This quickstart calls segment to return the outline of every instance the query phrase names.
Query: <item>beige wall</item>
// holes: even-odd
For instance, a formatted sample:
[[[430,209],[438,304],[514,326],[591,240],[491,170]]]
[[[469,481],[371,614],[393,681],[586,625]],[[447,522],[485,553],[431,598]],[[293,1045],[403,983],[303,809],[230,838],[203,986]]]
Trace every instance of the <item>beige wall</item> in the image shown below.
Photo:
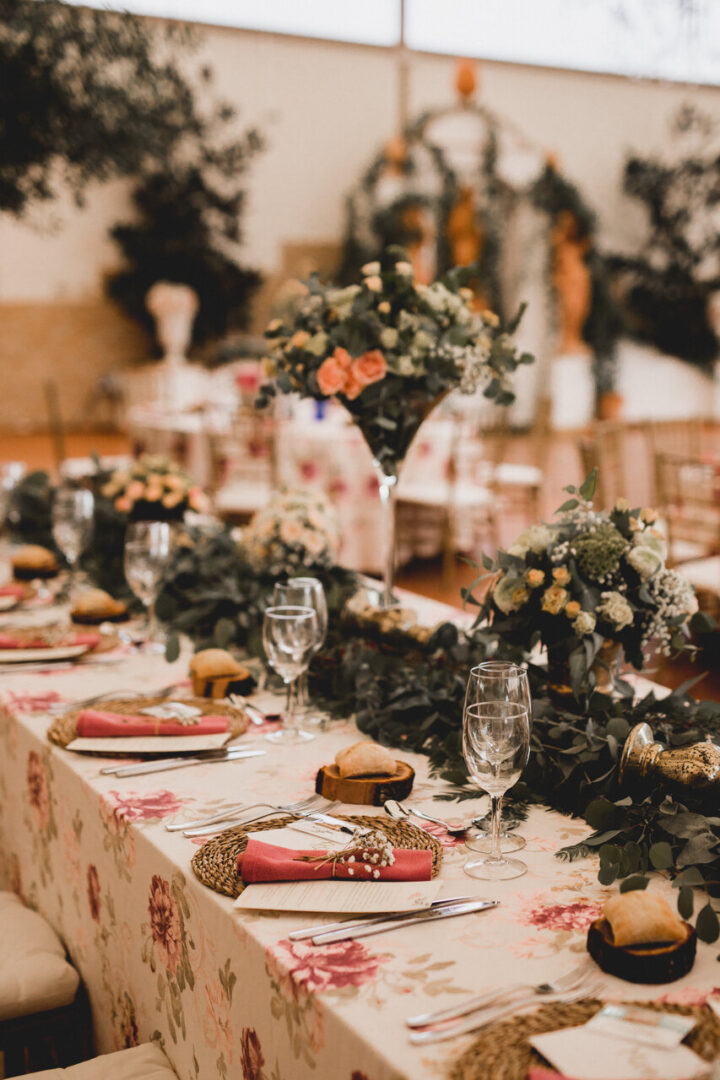
[[[395,130],[397,75],[394,55],[382,51],[213,28],[207,30],[203,53],[215,70],[218,90],[241,107],[241,123],[261,126],[270,146],[250,171],[243,258],[269,273],[280,263],[282,245],[289,241],[338,240],[343,224],[343,197],[385,138]],[[623,245],[642,233],[642,217],[619,192],[619,176],[626,151],[655,152],[666,140],[666,120],[679,103],[691,98],[704,108],[720,114],[720,89],[690,89],[613,78],[485,63],[482,68],[482,99],[541,145],[556,152],[566,173],[577,182],[601,218],[601,238],[611,245]],[[0,217],[0,327],[7,322],[8,304],[51,305],[30,333],[32,341],[63,338],[52,330],[65,304],[88,305],[102,296],[102,275],[117,264],[117,254],[106,233],[110,225],[129,214],[126,186],[120,182],[90,192],[87,209],[78,212],[68,200],[43,209],[23,224]],[[116,334],[99,325],[89,329],[86,317],[82,330],[104,346],[88,348],[83,371],[68,357],[54,353],[55,370],[61,380],[79,384],[78,403],[98,371],[125,361],[134,349],[140,359],[145,351],[144,339],[125,326],[116,349]],[[452,101],[453,59],[414,56],[410,72],[410,113]],[[12,426],[17,418],[17,396],[0,395],[0,428]],[[15,365],[17,354],[8,352],[7,335],[0,332],[0,371]],[[80,405],[68,403],[70,421],[83,418]],[[23,378],[14,370],[9,377],[14,386]],[[22,415],[33,413],[27,403]]]

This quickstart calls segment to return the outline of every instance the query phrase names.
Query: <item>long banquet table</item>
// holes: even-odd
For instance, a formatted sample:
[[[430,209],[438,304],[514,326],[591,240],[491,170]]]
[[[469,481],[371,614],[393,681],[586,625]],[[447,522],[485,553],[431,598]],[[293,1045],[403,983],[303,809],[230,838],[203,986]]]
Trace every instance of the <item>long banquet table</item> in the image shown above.
[[[48,919],[61,935],[89,991],[99,1050],[105,1052],[158,1036],[181,1080],[216,1077],[234,1080],[421,1080],[444,1077],[473,1036],[424,1048],[410,1046],[403,1020],[409,1014],[454,1004],[467,994],[509,980],[543,981],[575,965],[584,951],[586,928],[613,890],[598,885],[594,859],[560,862],[553,853],[586,835],[586,825],[542,808],[533,808],[523,828],[528,875],[509,882],[489,885],[464,876],[465,845],[428,826],[442,840],[444,896],[470,892],[502,900],[498,909],[421,928],[399,930],[361,941],[319,947],[288,942],[288,931],[311,922],[312,916],[243,913],[195,879],[190,863],[197,842],[165,830],[166,823],[203,815],[238,801],[290,801],[312,792],[317,768],[358,737],[351,720],[334,722],[313,741],[287,749],[266,742],[257,726],[241,738],[268,750],[265,756],[241,762],[206,765],[122,780],[100,774],[103,759],[76,755],[47,742],[48,706],[116,688],[150,690],[186,675],[187,651],[172,665],[149,655],[129,654],[111,668],[80,666],[50,674],[24,672],[3,676],[0,685],[0,886],[13,889]],[[605,997],[701,1002],[718,986],[716,946],[700,945],[694,971],[674,984],[657,987],[631,985],[603,975]],[[480,810],[480,802],[453,807],[432,800],[442,785],[429,777],[425,758],[404,754],[418,772],[411,802],[441,816]],[[670,891],[669,883],[656,882],[650,887]]]

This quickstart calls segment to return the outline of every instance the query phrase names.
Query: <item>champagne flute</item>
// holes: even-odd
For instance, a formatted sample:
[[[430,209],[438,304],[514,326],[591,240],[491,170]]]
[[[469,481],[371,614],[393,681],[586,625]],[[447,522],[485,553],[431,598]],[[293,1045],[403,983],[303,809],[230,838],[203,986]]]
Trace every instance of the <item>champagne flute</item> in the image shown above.
[[[517,782],[528,759],[530,746],[530,723],[527,707],[507,701],[485,701],[466,705],[463,721],[463,752],[470,776],[476,785],[491,797],[492,837],[490,853],[479,858],[469,858],[463,869],[468,876],[494,881],[506,880],[523,875],[528,868],[521,860],[506,858],[502,853],[500,845],[502,799],[506,791]]]
[[[54,541],[67,560],[70,570],[68,592],[72,594],[76,579],[77,563],[90,538],[93,526],[94,508],[94,499],[91,491],[84,489],[60,488],[55,494],[52,507],[52,532]]]
[[[505,700],[526,707],[530,720],[532,716],[532,705],[527,670],[522,666],[506,661],[485,661],[471,669],[466,690],[465,705],[487,701]],[[485,827],[471,830],[466,840],[466,845],[470,850],[487,852],[490,848],[490,834]],[[501,848],[504,853],[521,850],[526,844],[525,838],[515,832],[501,830]]]
[[[149,652],[162,652],[165,646],[161,636],[158,632],[155,605],[162,578],[172,556],[173,538],[170,524],[166,522],[139,522],[128,525],[124,550],[124,568],[126,580],[134,593],[146,608],[147,617],[144,647]]]
[[[314,735],[301,729],[296,722],[296,694],[299,678],[307,670],[318,635],[316,611],[310,607],[294,605],[278,605],[265,610],[263,624],[263,643],[268,662],[285,684],[287,693],[284,727],[265,736],[269,741],[288,744],[311,740]]]
[[[313,577],[299,577],[274,585],[274,605],[291,605],[309,607],[315,610],[317,618],[317,637],[312,652],[313,656],[320,651],[326,638],[328,625],[328,611],[324,589],[321,580]],[[298,691],[299,702],[305,723],[320,724],[321,716],[309,716],[309,696],[307,686],[307,670],[300,680]]]

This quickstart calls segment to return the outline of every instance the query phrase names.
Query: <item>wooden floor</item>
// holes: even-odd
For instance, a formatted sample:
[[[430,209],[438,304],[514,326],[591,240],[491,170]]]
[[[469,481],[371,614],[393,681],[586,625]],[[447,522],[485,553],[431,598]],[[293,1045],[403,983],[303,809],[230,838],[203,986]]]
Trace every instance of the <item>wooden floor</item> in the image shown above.
[[[458,557],[450,575],[443,575],[442,563],[439,559],[417,560],[399,571],[397,584],[419,593],[458,607],[462,605],[460,589],[473,581],[477,571]],[[580,465],[571,438],[562,436],[555,439],[550,456],[550,473],[543,498],[543,513],[548,516],[562,500],[562,487],[568,483],[577,483],[580,479]],[[55,458],[53,442],[49,434],[14,435],[0,435],[0,462],[16,460],[24,461],[30,469],[53,469]],[[120,433],[91,433],[67,433],[65,451],[67,457],[84,456],[96,452],[100,455],[122,454],[130,451],[128,439]],[[647,675],[664,685],[675,687],[692,677],[705,671],[702,655],[694,664],[683,660],[668,663]],[[713,670],[709,670],[693,692],[697,696],[720,702],[720,671],[716,660]],[[506,542],[513,537],[503,537],[500,542]]]

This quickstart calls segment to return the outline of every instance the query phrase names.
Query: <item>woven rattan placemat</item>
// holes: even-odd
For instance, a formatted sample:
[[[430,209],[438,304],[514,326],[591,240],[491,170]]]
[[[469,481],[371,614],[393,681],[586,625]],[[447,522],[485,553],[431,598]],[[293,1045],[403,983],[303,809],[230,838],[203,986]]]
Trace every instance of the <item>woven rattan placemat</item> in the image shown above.
[[[201,709],[205,715],[228,717],[228,729],[233,737],[244,733],[248,726],[248,720],[242,709],[220,702],[207,698],[182,698],[182,703]],[[136,715],[141,709],[168,703],[168,697],[140,697],[129,699],[103,700],[88,708],[125,715]],[[73,709],[54,719],[46,732],[50,741],[64,748],[77,737],[77,720],[83,709]]]
[[[238,857],[246,847],[248,833],[280,828],[297,819],[286,816],[278,816],[264,821],[237,827],[207,841],[192,857],[192,867],[195,874],[202,883],[215,891],[234,898],[240,894],[244,886],[238,875],[237,866]],[[438,876],[442,863],[442,846],[436,839],[422,829],[406,822],[397,822],[387,818],[357,815],[342,815],[343,820],[355,825],[382,829],[395,848],[416,849],[429,849],[432,853],[432,877]]]
[[[546,1061],[529,1045],[528,1038],[543,1033],[584,1024],[602,1007],[602,1001],[589,1000],[570,1004],[546,1004],[529,1014],[525,1014],[483,1028],[474,1044],[455,1063],[449,1075],[450,1080],[526,1080],[529,1068],[549,1067]],[[691,1016],[699,1021],[684,1043],[708,1062],[720,1053],[720,1020],[710,1008],[650,1002],[635,1002],[645,1008]]]

